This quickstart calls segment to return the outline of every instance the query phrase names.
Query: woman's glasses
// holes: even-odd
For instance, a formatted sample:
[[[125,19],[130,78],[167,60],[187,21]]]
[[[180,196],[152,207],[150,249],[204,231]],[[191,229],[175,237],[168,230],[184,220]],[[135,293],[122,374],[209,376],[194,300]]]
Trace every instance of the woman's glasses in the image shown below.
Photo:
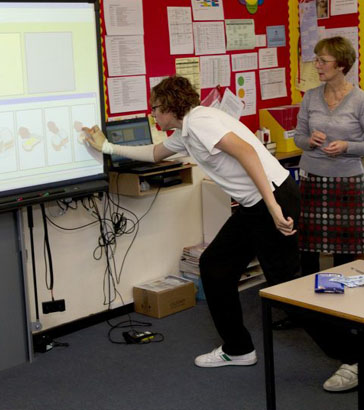
[[[337,60],[327,60],[321,57],[315,57],[314,61],[313,59],[313,64],[319,64],[317,65],[321,66],[325,65],[331,62],[335,62]]]

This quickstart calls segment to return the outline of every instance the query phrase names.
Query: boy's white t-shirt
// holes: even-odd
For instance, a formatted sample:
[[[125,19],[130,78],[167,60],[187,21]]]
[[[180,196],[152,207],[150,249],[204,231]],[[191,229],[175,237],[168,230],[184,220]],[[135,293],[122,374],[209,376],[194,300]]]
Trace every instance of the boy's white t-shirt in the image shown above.
[[[254,183],[239,162],[234,157],[214,147],[226,133],[233,132],[254,148],[258,155],[273,191],[274,189],[273,183],[277,186],[281,185],[290,173],[279,162],[264,146],[252,132],[242,123],[220,109],[209,107],[197,106],[184,116],[182,130],[177,130],[168,138],[163,143],[168,150],[175,152],[187,152],[213,181],[217,183],[225,192],[243,206],[250,207],[259,202],[263,198]]]

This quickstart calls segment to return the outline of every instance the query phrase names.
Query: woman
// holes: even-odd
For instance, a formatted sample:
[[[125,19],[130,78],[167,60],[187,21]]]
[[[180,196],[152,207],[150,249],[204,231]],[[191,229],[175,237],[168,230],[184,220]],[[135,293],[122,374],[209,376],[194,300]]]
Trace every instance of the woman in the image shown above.
[[[216,367],[230,365],[253,365],[258,361],[250,334],[244,325],[238,290],[239,279],[251,260],[257,255],[269,284],[274,284],[290,279],[298,271],[299,259],[295,223],[299,215],[299,194],[297,186],[289,174],[268,151],[250,130],[239,121],[219,109],[200,106],[199,96],[186,78],[175,76],[165,79],[152,89],[151,98],[152,113],[162,130],[176,129],[172,136],[161,144],[139,147],[117,147],[107,142],[97,126],[87,130],[90,144],[107,154],[114,153],[132,158],[157,162],[178,152],[187,152],[199,165],[225,192],[239,203],[238,209],[228,220],[200,258],[200,271],[207,302],[216,327],[223,341],[223,345],[206,354],[196,357],[195,364],[200,367]]]
[[[333,254],[334,267],[352,261],[364,252],[364,242],[363,238],[364,228],[364,178],[361,158],[364,154],[364,92],[346,80],[345,76],[353,65],[356,59],[355,51],[349,41],[341,36],[319,40],[314,50],[317,57],[314,61],[319,77],[323,84],[306,92],[300,108],[295,136],[295,143],[303,152],[300,163],[301,216],[299,226],[299,243],[301,251],[301,268],[304,275],[320,271],[319,258],[321,252]],[[352,357],[345,362],[345,348],[340,346],[340,354],[344,361],[345,372],[341,369],[325,383],[324,388],[328,390],[345,390],[357,386],[357,368]],[[346,369],[349,364],[354,366],[350,371],[350,376],[356,372],[356,381],[347,377]],[[327,344],[335,343],[328,338]]]

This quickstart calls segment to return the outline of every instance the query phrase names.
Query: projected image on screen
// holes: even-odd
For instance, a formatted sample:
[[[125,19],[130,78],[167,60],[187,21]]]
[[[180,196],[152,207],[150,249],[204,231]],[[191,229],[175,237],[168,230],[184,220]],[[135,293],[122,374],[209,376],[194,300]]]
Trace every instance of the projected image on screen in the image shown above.
[[[25,48],[26,56],[27,76],[29,93],[42,93],[75,91],[74,65],[73,56],[73,42],[72,33],[67,32],[51,33],[25,33]]]
[[[7,63],[0,65],[0,196],[17,190],[55,183],[75,181],[103,176],[104,168],[102,155],[89,147],[81,127],[101,123],[100,82],[97,48],[97,20],[93,4],[85,1],[77,3],[63,2],[4,2],[0,1],[0,13],[2,22],[0,26],[0,54],[6,57]]]
[[[15,171],[16,169],[16,159],[14,145],[14,136],[13,132],[10,128],[6,126],[2,126],[0,129],[0,173]],[[7,121],[1,121],[1,115],[0,117],[0,124],[5,125]]]

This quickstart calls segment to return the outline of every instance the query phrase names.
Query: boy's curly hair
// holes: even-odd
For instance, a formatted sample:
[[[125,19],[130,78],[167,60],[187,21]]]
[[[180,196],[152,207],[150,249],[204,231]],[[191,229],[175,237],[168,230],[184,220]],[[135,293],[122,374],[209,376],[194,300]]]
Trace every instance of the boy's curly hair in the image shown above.
[[[190,109],[199,105],[200,101],[199,95],[186,77],[175,75],[174,76],[168,77],[164,79],[151,90],[150,105],[160,104],[160,112],[173,112],[176,116],[180,121],[187,113]]]

